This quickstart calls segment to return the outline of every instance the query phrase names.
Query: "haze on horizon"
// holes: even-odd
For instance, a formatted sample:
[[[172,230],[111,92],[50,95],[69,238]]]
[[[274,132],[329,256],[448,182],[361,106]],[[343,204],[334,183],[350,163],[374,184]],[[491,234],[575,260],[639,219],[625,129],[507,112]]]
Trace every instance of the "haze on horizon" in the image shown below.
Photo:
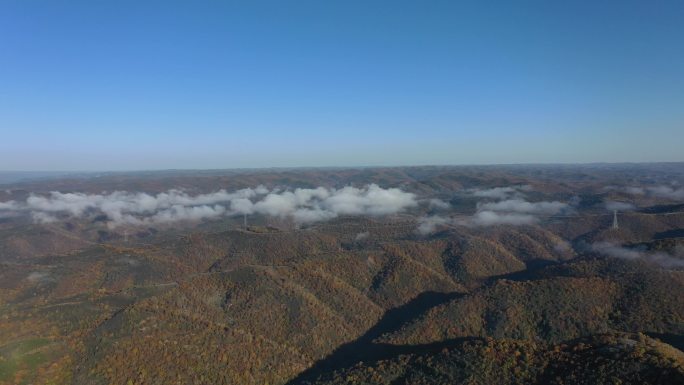
[[[68,170],[212,169],[264,167],[603,162],[684,161],[684,48],[684,2],[674,0],[655,2],[615,1],[599,2],[410,2],[406,1],[286,2],[273,1],[181,3],[157,2],[5,1],[0,8],[0,170]]]

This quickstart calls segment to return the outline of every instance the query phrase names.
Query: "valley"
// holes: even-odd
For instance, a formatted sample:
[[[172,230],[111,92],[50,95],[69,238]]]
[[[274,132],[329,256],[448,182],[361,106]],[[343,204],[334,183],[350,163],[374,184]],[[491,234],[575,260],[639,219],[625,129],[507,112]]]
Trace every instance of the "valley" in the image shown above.
[[[139,175],[129,174],[14,182],[0,194],[0,202],[14,202],[0,219],[0,384],[103,384],[267,384],[602,383],[619,379],[625,383],[684,383],[684,301],[684,218],[683,201],[684,167],[680,164],[636,165],[429,167],[373,169],[305,169]],[[156,211],[138,206],[153,197]],[[253,195],[233,196],[243,189],[255,189]],[[611,227],[615,215],[620,227]],[[615,201],[622,205],[614,214]]]

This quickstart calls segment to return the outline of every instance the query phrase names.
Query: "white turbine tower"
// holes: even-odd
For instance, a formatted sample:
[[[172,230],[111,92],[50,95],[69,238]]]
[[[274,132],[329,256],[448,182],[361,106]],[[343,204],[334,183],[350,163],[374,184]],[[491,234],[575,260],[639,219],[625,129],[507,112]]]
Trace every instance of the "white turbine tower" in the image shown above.
[[[617,210],[613,210],[613,218],[612,229],[616,230],[619,229],[618,221]]]

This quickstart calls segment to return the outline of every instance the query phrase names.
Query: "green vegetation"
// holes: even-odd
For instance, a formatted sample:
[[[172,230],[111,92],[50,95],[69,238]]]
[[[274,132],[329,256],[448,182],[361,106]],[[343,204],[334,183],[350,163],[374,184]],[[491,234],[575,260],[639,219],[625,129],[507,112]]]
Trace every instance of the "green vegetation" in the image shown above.
[[[21,371],[29,373],[35,371],[37,367],[48,360],[49,349],[40,349],[47,346],[51,343],[48,339],[42,338],[34,338],[16,342],[0,347],[0,382],[10,382],[15,379],[15,375]]]

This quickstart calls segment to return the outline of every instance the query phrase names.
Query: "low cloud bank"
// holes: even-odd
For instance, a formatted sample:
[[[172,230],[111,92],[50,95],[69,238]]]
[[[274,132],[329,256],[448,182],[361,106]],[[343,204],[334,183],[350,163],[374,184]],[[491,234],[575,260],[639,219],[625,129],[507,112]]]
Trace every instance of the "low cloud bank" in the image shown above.
[[[321,187],[313,189],[296,189],[292,191],[270,190],[262,186],[229,192],[222,190],[211,193],[192,196],[180,190],[170,190],[156,195],[118,191],[108,194],[92,194],[52,192],[47,196],[31,195],[22,203],[12,201],[0,203],[0,211],[13,212],[28,212],[36,222],[45,223],[57,220],[59,216],[81,217],[105,215],[110,226],[167,223],[189,220],[196,221],[204,219],[247,214],[260,214],[279,217],[291,217],[298,223],[307,223],[331,219],[341,215],[366,215],[377,216],[395,214],[418,204],[415,195],[396,188],[383,189],[374,183],[363,188],[347,187],[339,189],[329,189]]]
[[[684,251],[680,248],[677,249],[677,255],[673,255],[663,252],[648,252],[647,250],[643,249],[626,248],[609,242],[599,242],[591,245],[591,250],[603,255],[616,258],[631,260],[645,260],[667,268],[684,267]]]
[[[424,216],[418,219],[418,226],[416,230],[419,234],[425,235],[430,234],[436,231],[439,226],[450,225],[455,225],[454,219],[447,217],[436,215],[430,216]]]
[[[606,201],[605,204],[606,209],[612,211],[632,211],[636,209],[636,206],[633,204],[625,202],[613,201]]]
[[[27,275],[25,279],[31,283],[52,281],[51,275],[47,272],[35,271]]]
[[[362,232],[355,235],[354,242],[360,242],[365,240],[369,238],[370,234],[369,232]]]
[[[425,235],[435,232],[439,226],[466,226],[473,227],[499,225],[529,225],[537,223],[541,215],[555,215],[573,211],[572,204],[556,201],[543,201],[531,202],[526,200],[524,192],[531,191],[531,186],[519,186],[499,187],[481,190],[469,190],[472,195],[490,200],[477,203],[477,212],[469,217],[458,217],[454,218],[437,215],[427,216],[419,218],[417,230],[419,234]]]
[[[365,215],[378,216],[394,214],[417,205],[416,196],[396,188],[384,189],[375,184],[371,184],[364,188],[346,187],[336,190],[330,190],[320,187],[316,189],[297,189],[293,191],[277,192],[270,193],[261,200],[253,204],[248,213],[254,212],[271,216],[286,217],[292,217],[296,222],[303,223],[321,221],[331,219],[340,215]],[[243,202],[247,208],[247,203]]]
[[[529,225],[538,222],[538,218],[532,215],[517,213],[502,213],[494,211],[480,211],[473,216],[470,220],[461,223],[465,225],[487,226],[503,224],[510,225]]]
[[[524,192],[531,191],[532,187],[528,185],[520,185],[516,186],[497,187],[488,189],[473,189],[469,190],[473,196],[484,198],[488,198],[502,200],[509,199],[515,197],[522,197]]]
[[[660,186],[653,186],[645,187],[629,186],[622,189],[625,193],[632,195],[646,195],[659,198],[663,198],[673,200],[684,200],[684,188],[675,188],[671,186],[662,185]],[[611,190],[620,190],[621,188],[612,186],[607,189]]]
[[[559,213],[570,208],[570,206],[566,203],[555,201],[551,201],[529,202],[522,199],[509,199],[503,201],[478,204],[478,210],[482,210],[502,212],[548,215],[558,214]]]
[[[684,200],[684,188],[680,188],[676,189],[672,187],[668,186],[658,186],[656,187],[650,187],[646,189],[649,194],[658,197],[665,198],[673,200]]]
[[[437,215],[420,217],[418,221],[418,226],[416,230],[419,234],[424,235],[433,233],[441,226],[456,226],[479,227],[498,225],[511,225],[515,226],[522,225],[529,225],[537,223],[540,220],[535,215],[516,213],[503,213],[492,211],[480,211],[469,217],[458,217],[454,218]]]
[[[20,207],[19,206],[15,201],[8,201],[6,202],[0,202],[0,210],[16,210]]]
[[[450,204],[440,199],[435,198],[428,200],[428,205],[431,209],[438,210],[446,210],[450,208],[451,206]]]

